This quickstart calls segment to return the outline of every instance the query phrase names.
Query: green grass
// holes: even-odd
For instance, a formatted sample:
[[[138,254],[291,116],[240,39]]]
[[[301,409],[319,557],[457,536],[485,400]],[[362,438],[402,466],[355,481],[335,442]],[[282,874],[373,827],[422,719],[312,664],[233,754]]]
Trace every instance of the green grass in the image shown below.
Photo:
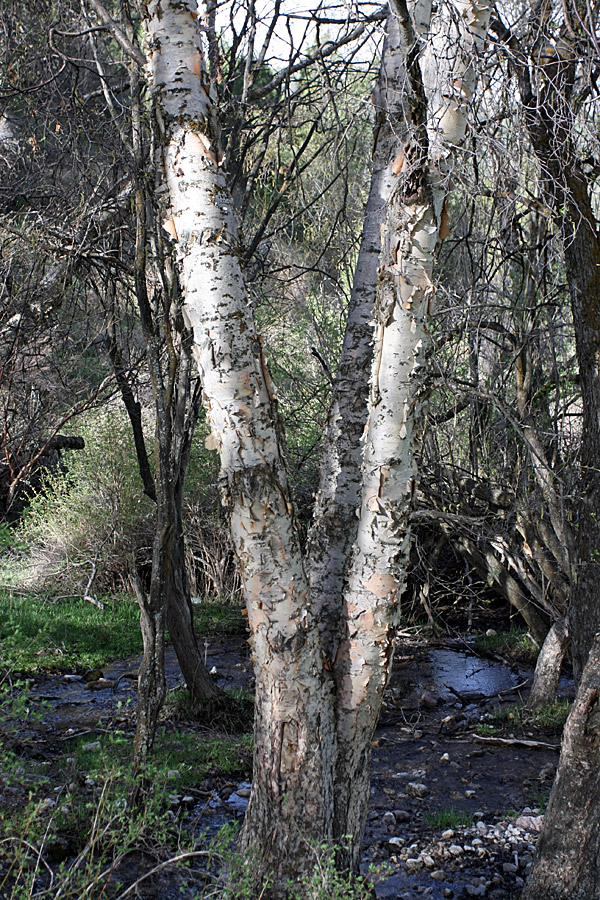
[[[462,826],[468,826],[472,824],[473,820],[472,814],[462,810],[457,810],[453,807],[425,813],[425,819],[428,825],[437,830],[453,829]]]
[[[154,793],[173,788],[172,780],[167,773],[177,770],[182,784],[188,787],[199,787],[206,778],[217,773],[248,777],[251,763],[252,738],[250,734],[230,736],[223,738],[206,738],[190,732],[162,732],[157,737],[154,751],[148,765],[147,773],[152,782]],[[114,732],[96,737],[88,735],[78,740],[72,750],[75,768],[86,772],[88,778],[105,780],[109,774],[127,779],[130,775],[131,736],[124,733]],[[85,749],[88,745],[98,743],[100,747],[92,749]]]
[[[475,641],[475,648],[481,651],[493,653],[520,663],[524,665],[534,665],[539,651],[538,647],[525,630],[518,628],[513,628],[508,632],[500,632],[491,635],[483,634],[478,636]]]
[[[558,731],[562,729],[570,712],[571,701],[563,699],[550,704],[533,709],[529,709],[525,704],[507,704],[499,707],[489,715],[490,721],[524,727],[549,729]]]
[[[243,633],[247,625],[247,620],[244,616],[240,607],[232,604],[205,601],[194,605],[194,617],[195,627],[198,634],[233,633]]]
[[[41,672],[66,671],[100,667],[113,659],[142,652],[142,641],[139,626],[139,611],[136,602],[128,597],[102,598],[105,605],[103,612],[83,599],[52,599],[35,596],[13,596],[4,591],[0,593],[0,667],[28,675]]]
[[[78,598],[60,599],[33,595],[21,596],[0,590],[0,668],[28,676],[44,672],[60,672],[99,668],[116,659],[140,653],[143,649],[139,623],[139,611],[136,601],[130,596],[101,597],[105,610],[100,610],[88,602]],[[216,603],[203,603],[194,607],[196,629],[199,634],[243,632],[245,620],[239,607]]]

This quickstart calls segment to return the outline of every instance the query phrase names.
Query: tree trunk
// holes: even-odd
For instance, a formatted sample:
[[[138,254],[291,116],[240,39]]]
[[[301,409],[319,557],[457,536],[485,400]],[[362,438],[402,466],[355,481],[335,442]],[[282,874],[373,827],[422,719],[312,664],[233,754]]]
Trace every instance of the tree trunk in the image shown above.
[[[383,256],[378,279],[377,321],[359,530],[349,582],[342,605],[344,632],[333,664],[336,693],[334,724],[331,667],[324,663],[319,626],[310,597],[279,440],[276,398],[266,367],[239,264],[237,226],[223,172],[209,82],[202,65],[194,15],[177,0],[155,0],[147,7],[151,90],[161,134],[159,163],[166,176],[170,208],[165,225],[175,240],[186,319],[192,331],[211,433],[207,445],[220,451],[224,497],[248,611],[256,685],[256,708],[253,788],[240,842],[241,851],[250,851],[257,886],[270,874],[273,886],[261,893],[264,898],[286,897],[289,885],[313,871],[315,845],[348,836],[339,864],[356,871],[367,804],[371,739],[391,665],[393,641],[408,552],[408,522],[415,483],[415,452],[420,439],[418,412],[425,395],[426,320],[433,297],[431,273],[447,187],[447,160],[466,128],[466,93],[474,84],[472,60],[486,26],[490,8],[460,0],[453,15],[437,26],[437,47],[443,55],[443,85],[434,80],[429,128],[434,155],[428,155],[427,106],[419,61],[420,46],[406,5],[398,3],[398,16],[411,84],[409,138],[391,165],[394,189],[382,235]],[[429,7],[421,2],[412,9],[415,25],[424,35],[429,27]]]
[[[427,395],[428,320],[434,303],[433,261],[441,237],[447,188],[447,163],[466,128],[466,97],[474,87],[475,74],[472,63],[487,28],[490,7],[471,2],[458,3],[452,13],[439,14],[430,25],[431,8],[423,2],[409,9],[401,2],[393,4],[406,54],[407,83],[405,117],[409,135],[390,167],[396,177],[381,234],[381,251],[376,300],[374,348],[362,475],[362,495],[358,529],[343,606],[343,622],[346,630],[335,660],[337,747],[334,835],[344,841],[340,855],[342,865],[352,871],[357,869],[368,802],[372,738],[392,665],[394,641],[409,560],[410,520],[416,484],[418,454],[421,446],[422,413]],[[415,29],[424,34],[433,33],[429,65],[419,63],[420,40]]]
[[[399,137],[407,129],[403,123],[404,115],[405,50],[396,17],[388,12],[380,75],[374,95],[376,114],[373,145],[373,168],[369,195],[365,210],[362,238],[354,276],[339,370],[333,390],[320,469],[320,480],[308,542],[307,559],[312,604],[320,626],[324,653],[332,664],[343,635],[342,602],[349,561],[358,528],[357,509],[360,505],[361,487],[362,438],[367,417],[368,386],[372,358],[373,318],[381,244],[381,227],[395,178],[390,166],[397,154]]]
[[[189,694],[192,710],[197,709],[200,701],[220,696],[221,692],[206,669],[194,630],[193,615],[185,555],[185,545],[180,514],[177,510],[176,532],[165,590],[166,600],[166,623]]]
[[[533,683],[527,704],[529,708],[533,708],[549,704],[556,701],[562,662],[569,644],[567,621],[563,618],[554,624],[548,633],[539,653],[536,665]]]
[[[582,676],[576,699],[564,729],[560,761],[545,817],[542,831],[538,840],[531,875],[520,900],[595,900],[600,894],[600,780],[598,776],[598,761],[600,750],[600,636],[596,636]]]
[[[223,491],[248,612],[256,683],[253,789],[241,838],[241,850],[251,852],[258,884],[266,873],[274,873],[274,898],[310,869],[313,845],[331,838],[333,729],[329,676],[323,667],[318,629],[313,619],[284,463],[280,452],[276,403],[240,268],[237,226],[222,167],[215,119],[209,96],[210,84],[203,67],[195,16],[176,0],[150,2],[148,25],[152,97],[163,130],[159,159],[169,188],[170,214],[167,224],[177,243],[185,315],[194,335],[194,352],[199,366],[211,435],[207,446],[220,450]]]
[[[600,447],[600,237],[585,178],[578,164],[569,169],[568,184],[569,196],[567,221],[564,226],[564,252],[574,321],[583,411],[580,481],[579,485],[576,522],[577,558],[577,573],[569,616],[574,674],[577,683],[582,672],[595,635],[600,629]]]

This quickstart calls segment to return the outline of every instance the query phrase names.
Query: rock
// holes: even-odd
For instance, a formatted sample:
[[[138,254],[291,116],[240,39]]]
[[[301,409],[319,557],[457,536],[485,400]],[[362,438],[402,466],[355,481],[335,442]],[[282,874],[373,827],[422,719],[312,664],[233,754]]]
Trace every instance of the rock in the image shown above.
[[[418,858],[409,858],[404,861],[408,870],[415,870],[421,868],[422,864],[421,860]]]
[[[462,855],[464,851],[462,846],[456,844],[452,844],[448,849],[450,853],[454,856],[458,856]]]
[[[481,884],[477,885],[467,884],[464,888],[464,895],[468,897],[482,897],[486,895],[487,889],[485,884]]]
[[[489,628],[485,633],[487,637],[492,637],[497,635],[497,633],[493,628]]]
[[[450,898],[454,897],[454,893],[452,889],[447,888],[443,890],[443,897],[446,898]]]
[[[397,837],[391,837],[387,840],[387,844],[391,852],[398,852],[403,846],[405,842],[403,838]]]
[[[167,774],[167,778],[172,779],[177,779],[181,777],[181,776],[180,772],[176,769],[171,769],[173,770],[168,770]]]
[[[471,799],[475,797],[475,791],[471,789],[467,789],[469,790],[465,790],[464,794],[466,799]]]
[[[91,752],[96,751],[101,749],[101,745],[100,741],[93,742],[87,743],[82,746],[82,750]]]
[[[434,868],[435,864],[434,860],[429,854],[425,853],[421,855],[421,859],[424,865],[428,868]]]
[[[78,675],[74,674],[65,674],[63,677],[64,680],[68,682],[80,682],[82,679],[82,677]]]
[[[396,819],[393,812],[388,811],[383,815],[382,820],[383,825],[387,827],[395,827],[396,823]]]
[[[102,677],[96,680],[87,681],[85,685],[85,690],[93,691],[97,691],[115,687],[115,682],[111,680]]]
[[[502,870],[504,874],[516,874],[518,871],[518,866],[513,863],[503,863]]]
[[[394,810],[393,815],[394,813],[395,820],[397,824],[408,823],[411,819],[411,814],[407,811],[402,809],[400,810]]]
[[[440,758],[440,762],[448,762],[450,761],[450,757],[448,753],[446,751]]]
[[[248,782],[242,782],[237,788],[236,792],[238,796],[246,799],[250,797],[252,785]]]
[[[97,668],[93,670],[89,670],[83,674],[82,678],[85,683],[94,682],[104,677],[103,672]]]
[[[524,815],[517,818],[515,824],[516,826],[523,829],[527,832],[532,833],[540,833],[543,823],[544,817],[543,815],[535,816]]]
[[[435,880],[437,881],[441,881],[445,879],[446,877],[444,870],[440,869],[438,869],[430,873],[430,877]]]
[[[406,785],[405,790],[406,794],[409,796],[421,799],[425,797],[430,793],[430,789],[425,784],[418,782],[410,782]]]
[[[194,807],[196,802],[194,797],[190,795],[184,795],[181,799],[181,806],[191,810]]]
[[[235,790],[229,796],[227,799],[227,806],[231,809],[237,812],[245,812],[248,806],[248,799],[239,795]]]
[[[454,837],[455,836],[455,832],[451,829],[447,829],[441,835],[442,839],[448,840]]]
[[[419,697],[419,705],[428,708],[437,708],[439,701],[439,697],[432,693],[428,691],[423,691]]]

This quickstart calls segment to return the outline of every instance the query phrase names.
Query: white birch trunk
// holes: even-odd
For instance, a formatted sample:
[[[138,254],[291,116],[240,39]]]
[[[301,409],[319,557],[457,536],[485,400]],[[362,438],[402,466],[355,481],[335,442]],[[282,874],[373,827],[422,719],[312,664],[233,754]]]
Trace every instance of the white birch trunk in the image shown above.
[[[406,71],[403,47],[396,18],[389,13],[387,18],[386,33],[379,79],[373,97],[376,113],[373,148],[373,168],[360,248],[354,275],[339,371],[334,388],[325,437],[319,488],[316,499],[312,527],[309,535],[307,559],[312,605],[321,630],[324,653],[329,662],[333,662],[343,633],[341,609],[343,592],[351,553],[358,529],[357,510],[360,504],[361,487],[362,437],[367,416],[368,385],[372,356],[372,323],[381,248],[381,229],[394,181],[391,165],[396,155],[399,138],[407,139],[404,108]]]
[[[253,786],[241,847],[254,850],[257,876],[273,869],[276,885],[303,874],[312,852],[307,842],[327,840],[331,834],[333,733],[330,688],[323,670],[318,629],[314,625],[284,464],[279,449],[276,402],[239,264],[237,224],[222,168],[216,125],[199,43],[194,0],[187,6],[178,0],[154,0],[149,4],[148,39],[150,81],[155,111],[162,134],[161,161],[166,178],[170,213],[165,223],[176,244],[186,319],[193,331],[195,353],[202,380],[205,406],[212,431],[208,445],[220,451],[224,499],[230,514],[231,529],[248,611],[256,681],[255,738]]]
[[[401,148],[393,168],[398,172],[382,234],[382,252],[377,291],[374,355],[368,425],[366,429],[359,528],[344,603],[343,617],[347,631],[335,662],[338,750],[336,780],[336,833],[353,835],[346,852],[346,865],[356,868],[368,798],[371,741],[391,667],[394,637],[399,615],[399,601],[405,584],[410,538],[409,520],[415,491],[422,411],[427,387],[426,361],[429,344],[427,324],[434,298],[432,271],[447,190],[447,160],[466,132],[467,90],[472,91],[474,80],[473,55],[487,27],[490,10],[481,0],[458,1],[439,28],[434,27],[428,62],[434,59],[438,66],[423,65],[421,73],[430,112],[423,109],[423,93],[419,89],[417,71],[412,71],[413,94],[409,98],[414,132],[411,145]],[[400,7],[409,65],[415,30]],[[407,10],[421,33],[428,31],[422,3]],[[425,114],[429,141],[424,147]]]

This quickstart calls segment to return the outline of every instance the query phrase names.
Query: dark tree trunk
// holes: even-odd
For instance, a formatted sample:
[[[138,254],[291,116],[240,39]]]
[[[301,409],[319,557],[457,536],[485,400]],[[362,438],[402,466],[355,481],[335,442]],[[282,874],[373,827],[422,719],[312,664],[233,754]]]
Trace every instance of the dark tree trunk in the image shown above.
[[[192,608],[185,556],[185,545],[180,513],[181,503],[176,505],[176,535],[173,545],[166,589],[166,619],[169,632],[185,682],[189,692],[192,708],[196,708],[199,701],[218,696],[220,692],[207,670],[201,655],[194,629]]]
[[[564,231],[564,252],[573,313],[583,412],[580,481],[578,496],[576,530],[578,570],[569,614],[574,674],[577,682],[582,672],[595,635],[600,629],[600,328],[600,238],[585,179],[578,166],[574,166],[568,177],[569,200],[567,220]]]
[[[530,878],[521,900],[596,900],[600,895],[600,780],[598,776],[598,763],[600,750],[600,636],[596,636],[590,652],[575,701],[564,730],[560,762],[544,820],[544,824],[537,846]]]
[[[552,77],[530,78],[536,64],[530,65],[521,46],[507,29],[498,26],[497,31],[510,45],[513,52],[528,132],[536,155],[541,164],[545,199],[561,222],[563,247],[574,324],[583,410],[580,482],[575,526],[576,572],[569,613],[569,629],[571,634],[574,675],[578,682],[595,635],[600,629],[600,561],[597,557],[600,540],[600,394],[600,235],[589,192],[589,180],[585,176],[573,147],[574,108],[572,102],[577,66],[577,53],[554,59],[552,66]],[[536,33],[543,26],[535,13],[529,28]]]

